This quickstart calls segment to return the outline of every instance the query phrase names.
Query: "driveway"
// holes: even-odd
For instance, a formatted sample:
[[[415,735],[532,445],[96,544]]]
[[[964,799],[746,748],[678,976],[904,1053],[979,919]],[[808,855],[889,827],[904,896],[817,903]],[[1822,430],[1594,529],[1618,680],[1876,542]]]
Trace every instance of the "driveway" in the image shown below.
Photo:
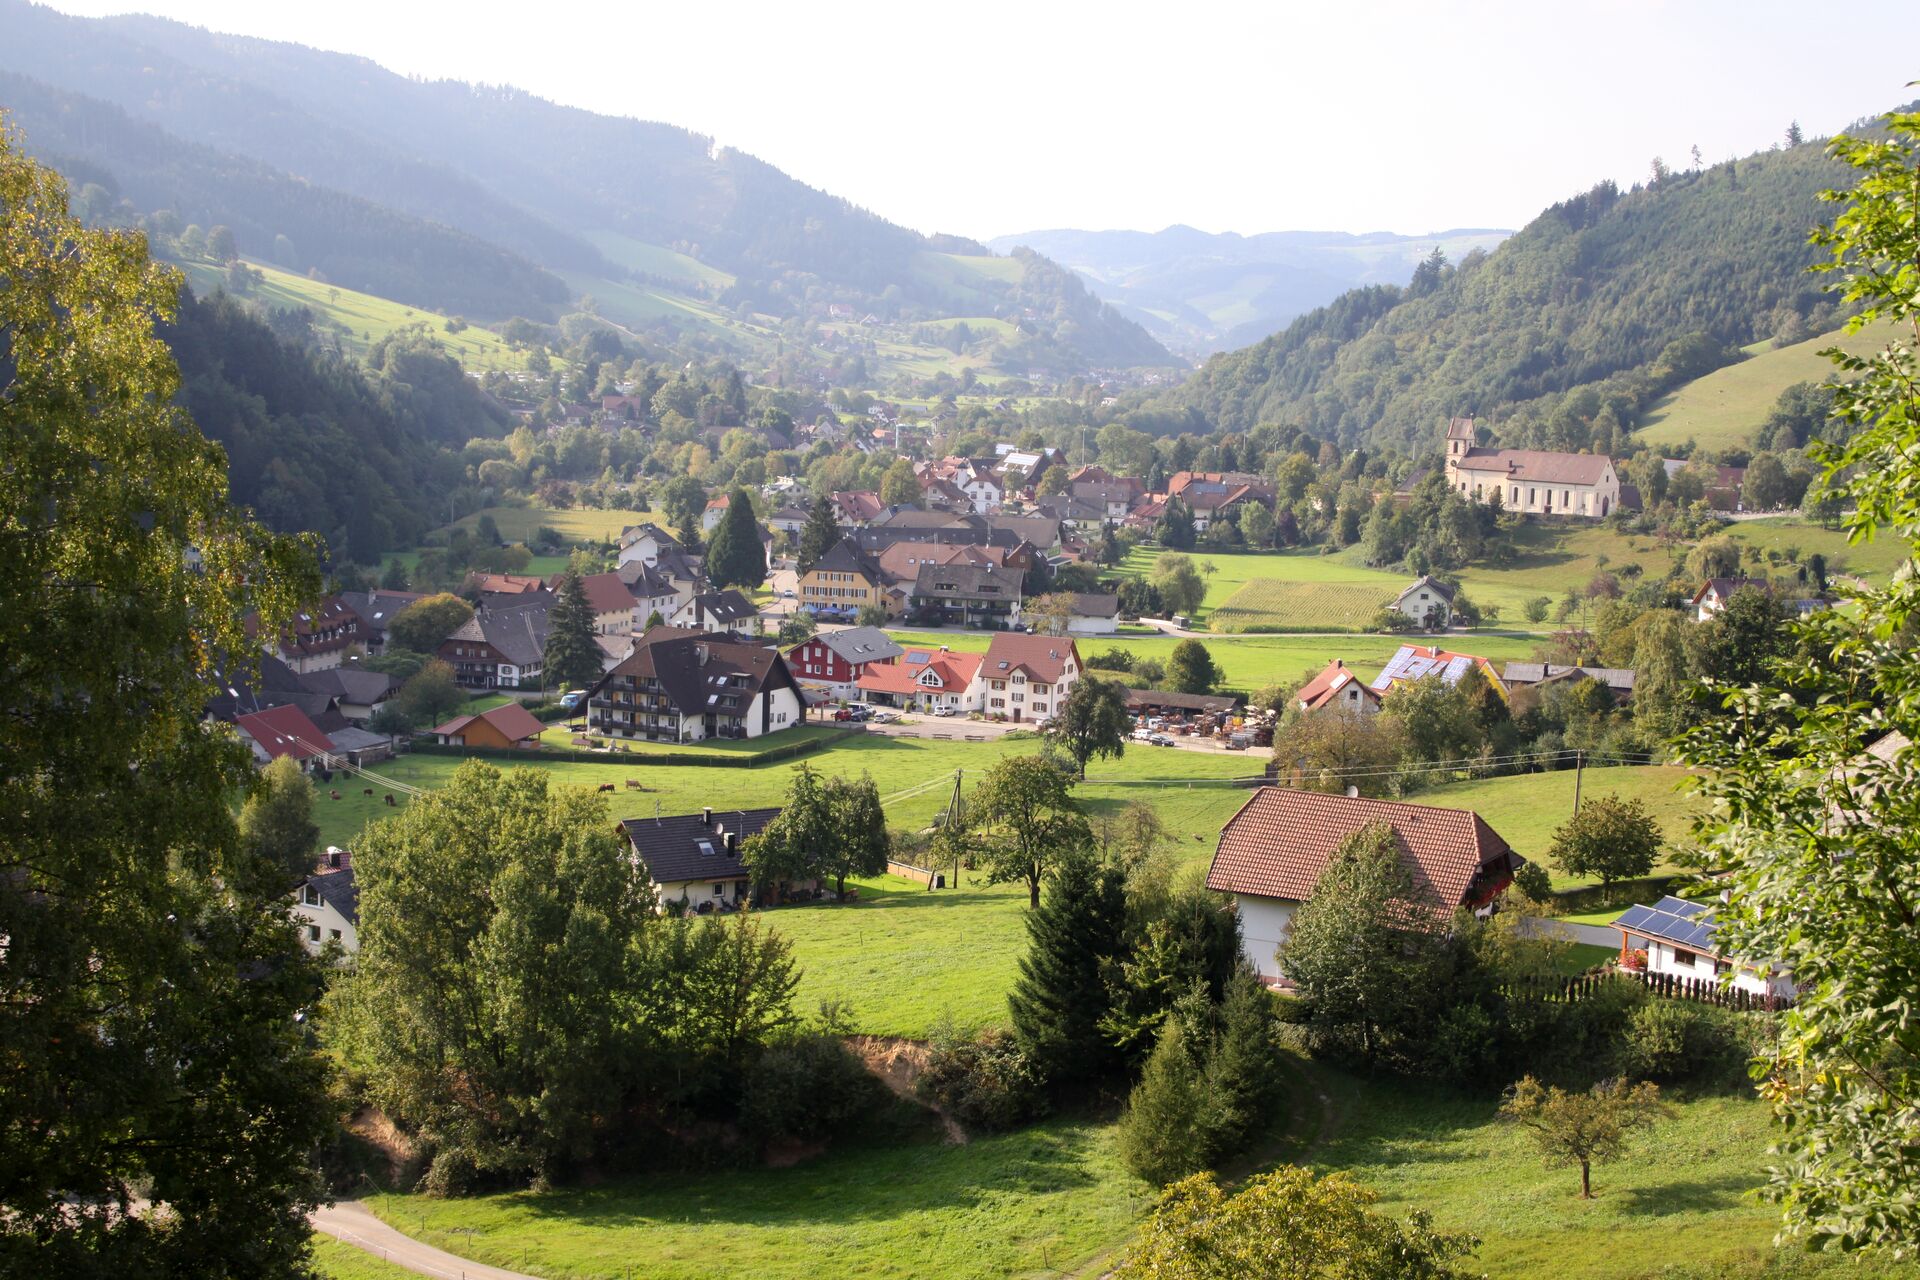
[[[474,1262],[410,1238],[385,1223],[359,1202],[348,1200],[315,1210],[311,1216],[313,1228],[402,1268],[442,1280],[540,1280],[527,1274]]]

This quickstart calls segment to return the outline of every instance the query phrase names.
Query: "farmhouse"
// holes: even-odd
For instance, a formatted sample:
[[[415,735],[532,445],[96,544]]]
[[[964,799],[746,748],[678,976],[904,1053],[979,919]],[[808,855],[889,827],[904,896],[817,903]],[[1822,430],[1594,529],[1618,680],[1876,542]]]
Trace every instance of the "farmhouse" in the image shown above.
[[[582,576],[580,581],[589,606],[594,615],[594,630],[597,635],[628,635],[636,629],[636,596],[617,571]],[[550,589],[557,593],[566,575],[561,572],[548,580]]]
[[[1449,685],[1457,684],[1469,669],[1477,666],[1492,686],[1504,697],[1506,693],[1505,687],[1490,661],[1482,657],[1449,651],[1433,646],[1402,645],[1370,685],[1373,690],[1383,695],[1399,685],[1437,675]]]
[[[460,716],[435,727],[432,731],[437,742],[443,745],[505,749],[537,749],[544,726],[518,702],[510,702],[477,714]]]
[[[329,943],[334,943],[350,954],[358,952],[358,891],[350,853],[336,848],[329,848],[314,872],[306,877],[294,894],[294,913],[299,918],[303,946],[309,953],[317,954]]]
[[[1638,968],[1643,953],[1646,973],[1717,984],[1724,978],[1735,988],[1753,995],[1789,999],[1796,994],[1790,976],[1776,969],[1761,970],[1731,961],[1715,947],[1714,907],[1664,895],[1655,905],[1633,905],[1612,923],[1621,934],[1621,963]]]
[[[868,605],[887,605],[882,589],[883,576],[878,563],[853,540],[843,538],[800,577],[799,601],[802,607],[818,615],[851,617]]]
[[[1394,601],[1391,607],[1409,618],[1417,625],[1430,630],[1440,630],[1450,626],[1452,619],[1452,605],[1456,593],[1454,588],[1424,574],[1404,590]]]
[[[802,723],[802,693],[780,653],[767,646],[664,625],[651,629],[636,641],[632,654],[613,667],[588,693],[589,723],[594,732],[652,741],[689,742],[712,738],[753,738]]]
[[[397,677],[361,668],[356,663],[332,668],[298,677],[301,686],[312,693],[331,699],[341,715],[348,721],[362,723],[370,719],[377,709],[397,693],[402,683]]]
[[[1003,714],[1015,721],[1050,719],[1064,704],[1081,671],[1080,656],[1073,638],[1004,634],[993,636],[981,667],[980,679],[985,683],[985,709],[989,715]]]
[[[743,631],[758,614],[758,608],[738,591],[730,588],[725,591],[696,594],[667,620],[672,626],[714,633]]]
[[[1620,482],[1609,456],[1477,447],[1473,418],[1450,419],[1445,432],[1447,484],[1452,488],[1481,502],[1499,501],[1506,510],[1547,515],[1566,515],[1597,519],[1607,516],[1620,502]]]
[[[749,905],[751,874],[741,859],[741,844],[764,829],[781,811],[776,807],[720,812],[708,807],[698,814],[629,819],[620,824],[632,847],[634,858],[653,886],[657,908],[709,912],[717,909],[730,910]],[[818,882],[781,882],[767,890],[773,900],[813,893]]]
[[[295,672],[303,675],[339,666],[350,653],[368,649],[369,632],[359,614],[343,597],[336,595],[326,599],[317,608],[299,611],[267,652],[277,656]],[[249,614],[246,622],[250,633],[258,630],[258,615]]]
[[[621,566],[636,562],[652,566],[656,565],[663,554],[670,551],[684,554],[685,548],[674,536],[650,522],[626,528],[621,535],[618,562]]]
[[[1446,913],[1460,907],[1480,909],[1491,903],[1525,862],[1481,817],[1469,811],[1264,787],[1254,793],[1223,829],[1205,882],[1208,888],[1233,894],[1241,923],[1243,954],[1269,983],[1286,983],[1276,952],[1287,938],[1294,910],[1310,896],[1342,841],[1373,824],[1383,823],[1392,829],[1402,862],[1411,874],[1420,906]]]
[[[871,664],[887,662],[900,656],[905,651],[882,631],[873,627],[854,627],[815,635],[786,654],[790,669],[803,687],[822,690],[832,698],[846,699],[855,696],[859,679]]]
[[[456,683],[468,689],[500,689],[539,688],[549,627],[551,595],[544,593],[525,604],[510,607],[482,605],[469,620],[442,642],[436,656],[453,667]]]
[[[1697,621],[1706,622],[1723,609],[1735,593],[1742,589],[1751,589],[1764,592],[1771,588],[1765,580],[1741,578],[1713,578],[1706,581],[1696,593],[1691,602]]]
[[[1351,669],[1346,668],[1342,659],[1335,659],[1296,693],[1296,698],[1303,714],[1313,714],[1330,708],[1358,715],[1371,715],[1380,710],[1382,699],[1381,693],[1363,682]]]
[[[985,655],[955,652],[943,647],[936,649],[917,647],[906,649],[896,661],[868,663],[855,682],[862,697],[882,705],[931,710],[976,711],[982,708],[984,687],[978,677]]]
[[[335,745],[300,708],[290,705],[281,705],[239,715],[232,721],[240,736],[251,748],[256,764],[264,765],[283,756],[290,756],[305,769],[324,766]]]
[[[1577,666],[1547,663],[1517,661],[1506,664],[1503,675],[1504,683],[1513,691],[1555,683],[1568,683],[1583,679],[1596,680],[1605,686],[1617,702],[1625,702],[1633,693],[1636,676],[1634,669]]]
[[[959,561],[939,565],[921,562],[912,587],[909,606],[916,621],[929,625],[998,629],[1017,626],[1021,610],[1022,575],[1003,567]]]

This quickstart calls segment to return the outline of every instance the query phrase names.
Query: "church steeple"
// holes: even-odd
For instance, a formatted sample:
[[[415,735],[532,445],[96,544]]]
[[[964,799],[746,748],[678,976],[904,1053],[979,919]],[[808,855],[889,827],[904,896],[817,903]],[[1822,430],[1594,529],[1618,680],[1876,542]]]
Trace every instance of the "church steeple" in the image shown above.
[[[1467,451],[1473,447],[1476,442],[1475,421],[1471,416],[1462,418],[1457,417],[1449,420],[1445,435],[1448,461],[1453,461],[1466,456]]]

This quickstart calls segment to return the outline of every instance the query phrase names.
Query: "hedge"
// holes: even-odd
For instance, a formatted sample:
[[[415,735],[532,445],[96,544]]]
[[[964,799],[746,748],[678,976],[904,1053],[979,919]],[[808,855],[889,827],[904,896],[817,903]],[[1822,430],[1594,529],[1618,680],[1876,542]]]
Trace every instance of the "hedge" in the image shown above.
[[[410,750],[418,754],[469,757],[523,761],[682,766],[728,768],[747,768],[784,761],[825,748],[834,740],[820,737],[772,748],[752,754],[704,754],[639,750],[630,752],[585,750],[570,748],[513,749],[417,742]]]

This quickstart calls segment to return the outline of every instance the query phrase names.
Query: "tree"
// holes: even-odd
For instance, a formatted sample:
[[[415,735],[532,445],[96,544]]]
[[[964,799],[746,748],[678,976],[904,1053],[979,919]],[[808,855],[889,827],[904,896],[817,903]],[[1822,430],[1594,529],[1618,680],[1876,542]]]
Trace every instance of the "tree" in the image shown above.
[[[922,492],[913,464],[909,459],[902,457],[896,459],[888,468],[882,478],[879,493],[881,502],[887,506],[915,506],[921,500]]]
[[[1068,491],[1069,479],[1065,468],[1057,463],[1043,471],[1036,487],[1036,495],[1041,496],[1048,496],[1064,494]]]
[[[388,1113],[417,1129],[433,1147],[442,1181],[457,1167],[512,1177],[551,1176],[589,1154],[596,1120],[617,1108],[628,1073],[618,998],[634,985],[634,943],[649,913],[630,847],[606,815],[604,803],[583,788],[551,787],[545,770],[501,770],[470,760],[439,790],[424,794],[394,817],[368,827],[356,852],[361,946],[355,971],[329,997],[330,1036]]]
[[[1148,580],[1168,614],[1182,614],[1194,612],[1204,598],[1207,586],[1190,557],[1176,552],[1163,552],[1156,560]]]
[[[861,626],[885,627],[890,620],[885,605],[870,603],[860,607],[856,617],[856,623]]]
[[[778,814],[759,832],[743,841],[740,858],[749,871],[756,898],[771,893],[781,884],[811,879],[820,874],[827,846],[838,837],[829,796],[818,774],[804,761],[796,766]]]
[[[1702,628],[1698,640],[1701,674],[1729,685],[1742,686],[1766,681],[1771,664],[1789,654],[1795,642],[1787,605],[1773,591],[1747,584],[1735,590],[1718,612]]]
[[[1210,694],[1219,682],[1219,671],[1208,649],[1197,639],[1185,639],[1177,642],[1168,658],[1166,677],[1167,687],[1172,690],[1192,694]]]
[[[1164,1186],[1207,1168],[1214,1158],[1209,1139],[1214,1126],[1211,1114],[1217,1105],[1204,1077],[1202,1061],[1203,1047],[1191,1043],[1193,1037],[1179,1017],[1166,1019],[1119,1125],[1118,1142],[1121,1160],[1133,1174],[1156,1186]]]
[[[1056,1088],[1101,1078],[1117,1065],[1118,1056],[1102,1025],[1109,1009],[1108,971],[1125,949],[1126,905],[1122,878],[1118,869],[1098,861],[1083,845],[1076,845],[1051,860],[1046,902],[1031,909],[1027,918],[1028,946],[1019,963],[1019,975],[1007,1000],[1016,1037],[1045,1081]]]
[[[681,474],[668,481],[659,491],[657,498],[668,525],[685,537],[690,533],[697,539],[700,523],[707,499],[706,489],[691,475]]]
[[[1074,612],[1074,599],[1070,592],[1056,591],[1033,598],[1027,603],[1022,612],[1027,621],[1034,626],[1036,634],[1060,636],[1066,634]]]
[[[0,1151],[0,1274],[69,1276],[299,1274],[309,1266],[307,1214],[322,1198],[307,1158],[332,1127],[324,1071],[295,1015],[311,1006],[321,980],[288,919],[285,875],[242,841],[228,797],[253,781],[249,752],[203,714],[229,658],[239,665],[321,590],[313,541],[274,536],[229,505],[226,459],[181,410],[179,370],[154,325],[176,315],[180,276],[149,259],[139,236],[87,228],[69,214],[64,183],[22,154],[16,134],[0,128],[0,438],[7,440],[0,489],[0,646],[9,670],[0,730],[0,929],[8,936],[0,976],[0,1057],[6,1061]],[[143,1197],[174,1209],[164,1229],[131,1209]]]
[[[1398,840],[1390,826],[1376,822],[1341,841],[1310,897],[1293,913],[1288,937],[1278,950],[1280,965],[1308,1002],[1311,1027],[1319,1037],[1354,1048],[1363,1057],[1371,1059],[1429,995],[1425,979],[1436,943],[1438,904],[1423,896],[1400,856]]]
[[[1531,597],[1525,604],[1523,612],[1527,621],[1536,625],[1547,621],[1552,602],[1549,597],[1543,596]]]
[[[1392,690],[1384,700],[1382,715],[1399,726],[1408,756],[1417,762],[1461,761],[1473,755],[1482,741],[1482,732],[1472,703],[1459,684],[1450,684],[1440,675],[1405,682]]]
[[[603,672],[601,651],[595,639],[595,616],[579,574],[569,572],[563,579],[549,614],[549,629],[543,656],[543,671],[547,687],[563,689],[590,686]]]
[[[781,622],[777,635],[777,644],[785,650],[803,644],[815,634],[817,629],[815,617],[811,611],[801,610],[788,616]]]
[[[1771,453],[1761,453],[1754,456],[1747,469],[1742,490],[1742,503],[1748,510],[1773,511],[1788,506],[1794,499],[1794,484],[1780,460]]]
[[[1041,756],[1009,756],[991,766],[969,797],[969,821],[991,883],[1023,880],[1029,888],[1030,909],[1040,906],[1040,886],[1049,869],[1067,856],[1090,845],[1091,833],[1087,820],[1070,793],[1071,781],[1049,760]]]
[[[736,487],[732,492],[726,513],[714,530],[704,566],[707,576],[715,591],[730,587],[757,588],[766,580],[767,560],[749,498],[744,489]]]
[[[1197,539],[1195,522],[1190,507],[1177,496],[1167,499],[1165,507],[1155,527],[1156,538],[1164,547],[1180,550],[1189,550],[1193,548]]]
[[[439,593],[415,601],[399,611],[389,623],[387,636],[390,646],[427,654],[433,654],[448,636],[472,619],[474,611],[470,604],[451,593]]]
[[[320,832],[312,818],[313,788],[310,779],[291,755],[282,755],[261,771],[258,788],[249,796],[240,814],[239,827],[242,842],[252,858],[283,873],[285,883],[292,884],[311,870]]]
[[[1118,759],[1123,755],[1130,722],[1126,706],[1126,693],[1124,684],[1085,672],[1074,684],[1050,731],[1066,748],[1084,779],[1087,763],[1095,757]]]
[[[239,255],[234,234],[227,225],[214,225],[207,233],[206,246],[208,254],[217,262],[224,265],[238,261]]]
[[[1910,1013],[1920,956],[1914,850],[1920,841],[1920,759],[1889,732],[1920,738],[1920,649],[1909,640],[1920,617],[1920,581],[1902,574],[1857,593],[1847,610],[1825,610],[1797,626],[1802,643],[1744,688],[1721,682],[1708,688],[1725,714],[1688,732],[1679,758],[1704,770],[1702,789],[1719,810],[1702,832],[1703,868],[1727,894],[1715,917],[1716,943],[1736,963],[1791,971],[1799,998],[1778,1020],[1778,1042],[1754,1065],[1769,1072],[1765,1092],[1781,1122],[1767,1192],[1783,1206],[1785,1231],[1813,1247],[1910,1251],[1920,1244],[1920,1214],[1910,1153],[1912,1099],[1920,1095],[1920,1037]],[[1920,320],[1911,265],[1920,257],[1920,212],[1912,196],[1920,176],[1920,113],[1890,114],[1885,135],[1834,138],[1831,152],[1858,172],[1854,188],[1824,196],[1844,206],[1831,227],[1816,233],[1857,331],[1876,321],[1898,330],[1898,338],[1870,356],[1827,352],[1839,371],[1833,414],[1851,433],[1845,444],[1818,450],[1826,470],[1818,489],[1852,507],[1844,522],[1852,539],[1890,538],[1907,547],[1920,540],[1920,365]],[[1871,820],[1835,820],[1867,809]]]
[[[844,897],[846,880],[849,875],[872,876],[883,874],[892,856],[892,845],[877,787],[869,773],[863,771],[860,778],[833,777],[824,784],[834,838],[827,842],[817,866],[834,879],[836,897]]]
[[[452,667],[436,659],[428,662],[402,686],[394,700],[400,710],[416,726],[430,726],[444,722],[462,708],[468,700],[466,692],[457,685]]]
[[[1274,513],[1261,503],[1251,502],[1246,505],[1240,517],[1239,527],[1249,547],[1265,547],[1271,544],[1275,529]]]
[[[824,497],[815,500],[809,511],[808,517],[802,529],[796,551],[798,572],[803,576],[840,541],[842,536],[836,521],[831,501]]]
[[[1405,749],[1405,734],[1396,718],[1327,706],[1318,712],[1298,714],[1282,724],[1273,741],[1273,758],[1283,773],[1294,773],[1292,785],[1338,793],[1351,784],[1367,795],[1386,794]]]
[[[1287,1165],[1249,1179],[1236,1194],[1224,1194],[1210,1173],[1197,1174],[1167,1188],[1116,1274],[1119,1280],[1347,1280],[1466,1280],[1450,1263],[1471,1255],[1478,1242],[1469,1234],[1436,1232],[1424,1211],[1413,1211],[1401,1222],[1372,1211],[1378,1196],[1341,1171],[1321,1177],[1302,1167]]]
[[[1648,1081],[1633,1086],[1620,1079],[1602,1081],[1583,1094],[1545,1086],[1530,1075],[1508,1089],[1500,1110],[1501,1118],[1527,1128],[1549,1168],[1579,1166],[1581,1178],[1580,1199],[1591,1199],[1590,1166],[1610,1163],[1623,1157],[1631,1134],[1650,1127],[1672,1113],[1660,1100],[1658,1085]]]
[[[1604,887],[1624,879],[1647,875],[1653,869],[1662,841],[1661,829],[1639,800],[1624,800],[1608,795],[1584,801],[1573,817],[1557,830],[1548,854],[1567,876],[1598,879]]]
[[[392,591],[403,591],[407,590],[409,580],[405,565],[398,557],[389,560],[382,574],[380,585],[383,590]]]

